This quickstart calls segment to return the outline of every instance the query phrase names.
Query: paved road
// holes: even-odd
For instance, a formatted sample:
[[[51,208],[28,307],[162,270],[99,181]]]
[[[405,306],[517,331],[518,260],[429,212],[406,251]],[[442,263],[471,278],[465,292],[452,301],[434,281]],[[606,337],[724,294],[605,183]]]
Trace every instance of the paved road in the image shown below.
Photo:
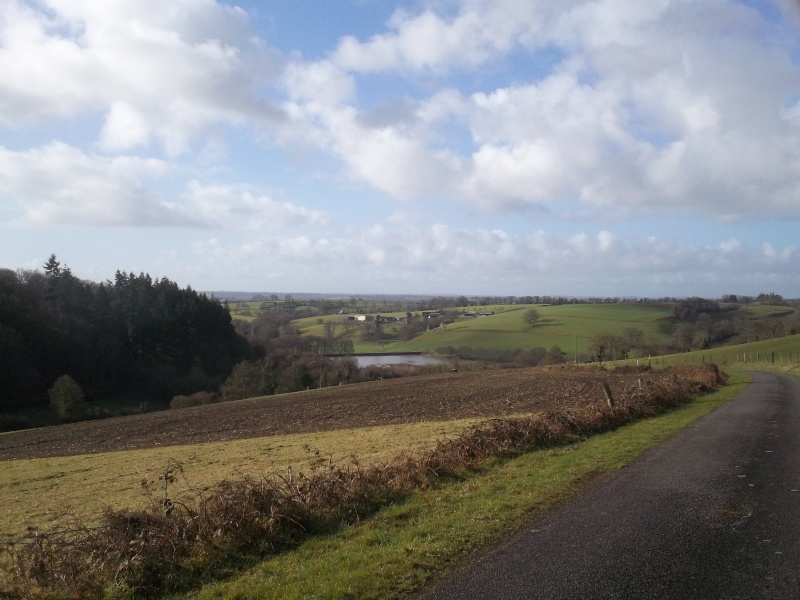
[[[724,599],[800,599],[800,377],[756,372],[753,384],[741,395],[578,498],[535,523],[500,548],[431,586],[420,596],[426,600],[463,599]]]

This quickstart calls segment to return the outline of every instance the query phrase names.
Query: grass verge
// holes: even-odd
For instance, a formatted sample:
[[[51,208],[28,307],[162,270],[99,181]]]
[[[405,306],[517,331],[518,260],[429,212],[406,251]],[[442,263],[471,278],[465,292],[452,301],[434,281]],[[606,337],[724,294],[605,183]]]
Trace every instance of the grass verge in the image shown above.
[[[375,516],[357,525],[344,527],[334,534],[309,540],[293,551],[264,560],[243,574],[207,586],[190,596],[197,599],[246,598],[383,598],[398,597],[418,588],[426,581],[526,525],[550,509],[579,493],[596,478],[616,471],[659,443],[740,393],[749,380],[746,374],[734,373],[726,387],[658,417],[649,418],[570,446],[533,452],[513,459],[490,462],[475,475],[428,490],[378,512]]]
[[[646,358],[636,358],[610,362],[607,366],[650,364],[656,368],[670,365],[714,363],[727,370],[757,370],[800,374],[800,333],[743,344],[724,346],[678,354]]]

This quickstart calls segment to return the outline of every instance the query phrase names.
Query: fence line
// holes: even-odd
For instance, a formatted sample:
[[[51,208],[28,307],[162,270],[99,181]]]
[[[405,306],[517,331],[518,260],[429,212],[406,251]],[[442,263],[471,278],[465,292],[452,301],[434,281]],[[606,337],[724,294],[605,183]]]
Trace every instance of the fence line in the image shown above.
[[[752,363],[763,364],[800,364],[800,351],[779,351],[733,352],[712,351],[707,353],[688,353],[684,355],[674,355],[655,357],[643,357],[632,359],[623,359],[608,361],[615,366],[623,365],[652,366],[673,366],[685,364],[701,364],[705,363],[730,364],[748,364]]]

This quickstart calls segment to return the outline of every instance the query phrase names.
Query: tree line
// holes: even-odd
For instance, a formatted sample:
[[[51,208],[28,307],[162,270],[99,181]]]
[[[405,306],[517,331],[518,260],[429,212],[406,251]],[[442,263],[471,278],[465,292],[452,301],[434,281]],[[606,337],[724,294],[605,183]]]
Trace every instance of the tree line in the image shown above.
[[[167,407],[191,405],[347,383],[387,376],[382,370],[359,369],[355,359],[328,357],[353,353],[352,335],[337,335],[335,324],[326,323],[322,336],[301,335],[292,320],[342,310],[342,303],[329,300],[288,311],[265,311],[252,321],[232,320],[227,303],[164,278],[154,279],[147,274],[117,271],[112,279],[99,284],[79,279],[52,255],[40,270],[0,270],[0,415],[4,413],[34,413],[50,406],[57,417],[66,420],[106,415],[115,412]],[[675,302],[672,318],[662,324],[672,340],[659,348],[636,330],[602,334],[592,341],[592,359],[603,360],[626,357],[634,350],[643,355],[714,345],[726,341],[764,339],[800,330],[797,318],[792,326],[780,319],[743,320],[729,317],[735,307],[715,301],[693,298]],[[454,358],[492,361],[511,365],[556,364],[565,360],[565,354],[556,346],[547,351],[543,348],[497,352],[468,348],[441,348],[439,353]],[[572,303],[567,298],[544,296],[467,298],[465,296],[421,299],[415,309],[507,303],[540,304]],[[410,309],[398,335],[404,340],[439,322],[413,318]],[[783,297],[772,293],[758,295],[759,303],[786,306]],[[539,320],[539,312],[532,308],[524,314],[530,328]],[[370,335],[381,340],[379,321]],[[445,324],[452,315],[444,313],[436,317]],[[353,307],[365,301],[361,298],[351,298]],[[741,302],[742,298],[729,297],[724,302]],[[620,299],[595,299],[612,302]]]
[[[217,400],[227,401],[256,396],[296,391],[354,382],[359,379],[359,369],[355,358],[334,358],[326,355],[343,355],[352,354],[354,350],[352,339],[337,336],[334,326],[326,327],[324,336],[303,335],[291,321],[317,314],[311,307],[301,307],[292,312],[269,311],[262,313],[252,321],[235,320],[234,324],[236,331],[253,347],[253,356],[237,364],[220,389]]]
[[[113,279],[100,283],[80,280],[52,254],[41,270],[0,270],[0,399],[0,430],[31,425],[30,415],[42,414],[36,424],[57,420],[74,420],[249,397],[359,381],[359,370],[355,359],[334,360],[326,354],[353,354],[353,341],[336,335],[332,328],[323,336],[303,336],[290,321],[317,313],[313,308],[301,308],[292,312],[270,311],[249,322],[232,320],[227,303],[164,278],[154,279],[148,274],[117,271]]]
[[[778,294],[772,293],[762,293],[757,298],[757,302],[772,306],[786,306],[786,313],[758,319],[748,318],[738,314],[739,305],[735,296],[724,297],[722,302],[696,297],[679,300],[674,303],[671,317],[660,322],[659,327],[660,333],[669,336],[666,341],[647,340],[643,332],[635,328],[627,328],[619,332],[602,332],[592,337],[589,347],[591,360],[603,361],[629,358],[633,354],[643,357],[705,349],[724,345],[746,343],[800,333],[800,312]]]

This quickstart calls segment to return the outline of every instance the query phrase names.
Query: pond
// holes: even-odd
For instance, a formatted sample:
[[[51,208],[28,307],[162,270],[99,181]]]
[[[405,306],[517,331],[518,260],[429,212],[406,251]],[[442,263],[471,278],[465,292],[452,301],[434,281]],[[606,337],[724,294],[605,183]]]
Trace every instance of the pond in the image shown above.
[[[415,365],[428,365],[449,364],[451,361],[443,359],[420,355],[412,354],[382,354],[380,355],[355,355],[359,368],[370,366],[384,366],[400,364]]]

